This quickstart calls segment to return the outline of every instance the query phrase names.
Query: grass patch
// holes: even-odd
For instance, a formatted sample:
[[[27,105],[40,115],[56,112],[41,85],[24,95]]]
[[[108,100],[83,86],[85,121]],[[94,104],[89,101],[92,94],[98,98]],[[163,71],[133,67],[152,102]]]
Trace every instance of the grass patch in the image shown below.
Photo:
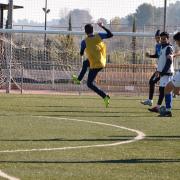
[[[174,102],[173,118],[163,118],[157,117],[158,114],[151,113],[147,111],[148,107],[141,105],[139,97],[112,97],[110,107],[106,109],[101,99],[96,96],[72,96],[28,95],[0,95],[0,127],[1,131],[0,136],[0,151],[9,150],[25,149],[52,148],[75,146],[81,146],[114,143],[132,139],[136,136],[136,133],[114,127],[62,119],[56,119],[53,117],[60,118],[77,119],[81,120],[99,122],[117,125],[139,130],[146,134],[145,139],[132,143],[109,147],[102,147],[75,149],[51,151],[45,151],[6,153],[0,153],[0,169],[7,174],[23,179],[36,179],[40,180],[51,179],[64,180],[68,179],[83,180],[101,179],[105,180],[134,179],[160,179],[164,180],[169,179],[179,179],[180,175],[180,123],[179,119],[180,113],[180,102],[177,97]],[[46,118],[47,116],[53,118]]]

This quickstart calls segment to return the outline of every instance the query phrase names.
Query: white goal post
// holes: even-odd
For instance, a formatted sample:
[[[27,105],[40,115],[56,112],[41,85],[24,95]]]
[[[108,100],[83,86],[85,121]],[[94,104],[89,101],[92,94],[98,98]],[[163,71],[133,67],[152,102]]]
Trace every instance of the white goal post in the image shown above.
[[[81,41],[86,34],[82,31],[39,30],[0,29],[0,40],[2,44],[1,69],[2,80],[3,78],[7,81],[7,63],[11,62],[10,74],[12,82],[12,89],[20,89],[21,93],[27,91],[39,90],[41,91],[45,90],[53,92],[87,92],[88,90],[86,83],[86,77],[80,86],[73,85],[71,78],[72,74],[78,74],[82,65],[82,60],[79,54],[79,46]],[[99,74],[96,82],[103,86],[108,91],[112,93],[121,92],[127,94],[130,92],[137,94],[148,91],[145,85],[147,85],[149,77],[154,69],[153,64],[144,55],[147,50],[154,51],[154,32],[113,32],[115,37],[106,41],[107,47],[107,68]],[[136,46],[133,50],[132,43],[133,37],[136,37]],[[44,35],[47,34],[47,45],[44,44]],[[12,35],[12,40],[9,39],[7,35]],[[71,35],[69,40],[67,35]],[[7,61],[9,59],[12,61]]]
[[[77,35],[81,36],[86,34],[82,31],[68,31],[52,30],[25,30],[9,29],[0,29],[0,33],[8,33],[12,34],[15,33],[27,33],[44,34],[52,34],[69,35]],[[113,32],[113,35],[116,36],[123,36],[140,37],[154,37],[154,33],[150,32]],[[173,34],[172,32],[171,35]]]

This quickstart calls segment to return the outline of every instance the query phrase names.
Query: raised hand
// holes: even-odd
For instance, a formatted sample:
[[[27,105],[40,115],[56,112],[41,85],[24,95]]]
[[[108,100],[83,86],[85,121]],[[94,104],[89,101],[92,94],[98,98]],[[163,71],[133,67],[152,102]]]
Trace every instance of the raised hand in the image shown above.
[[[103,23],[101,22],[96,23],[101,27],[103,27]]]

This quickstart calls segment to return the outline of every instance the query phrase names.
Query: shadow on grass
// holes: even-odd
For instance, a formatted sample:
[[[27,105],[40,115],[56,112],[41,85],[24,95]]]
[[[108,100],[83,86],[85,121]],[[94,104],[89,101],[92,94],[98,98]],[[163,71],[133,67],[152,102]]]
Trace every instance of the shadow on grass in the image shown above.
[[[45,106],[25,106],[27,107],[31,107],[46,108],[77,108],[90,109],[88,108],[96,109],[98,108],[102,110],[103,109],[105,110],[106,108],[102,106],[85,106],[85,104],[83,105],[79,106],[81,105],[72,106],[72,105],[67,106],[69,105],[64,105],[60,106],[62,105],[53,106],[49,105],[51,106],[43,105]],[[122,106],[124,107],[120,106],[109,106],[108,110],[109,109],[139,109],[139,107],[135,106]],[[143,107],[140,109],[147,109],[147,107]]]
[[[81,141],[79,142],[84,141],[88,141],[86,142],[90,141],[88,142],[93,141],[93,142],[100,141],[118,141],[131,140],[131,139],[135,137],[133,136],[120,136],[117,138],[105,138],[107,139],[103,138],[99,139],[98,138],[90,139],[85,138],[79,139],[68,139],[58,138],[42,139],[0,139],[0,142],[13,141],[11,142],[15,141],[14,142],[18,141],[16,142],[26,141],[24,142],[28,141],[26,142],[31,141],[39,141],[37,142],[42,141],[42,142],[45,141],[60,141],[64,142],[62,141],[66,142],[67,140],[67,142],[71,141],[69,142],[74,141],[74,142],[78,141],[76,142]]]
[[[41,164],[39,163],[46,164],[79,164],[147,164],[152,163],[150,164],[157,163],[179,163],[180,161],[180,159],[124,159],[120,160],[85,160],[81,161],[81,160],[74,161],[68,160],[70,161],[62,160],[29,160],[26,161],[22,160],[0,160],[0,164],[3,163],[15,163],[34,164],[34,163]]]
[[[105,138],[97,139],[99,138],[89,139],[85,138],[79,139],[70,139],[58,138],[36,139],[0,139],[0,142],[4,142],[8,141],[13,142],[42,142],[47,141],[51,142],[52,141],[69,142],[93,142],[113,141],[123,141],[130,140],[134,138],[134,136],[108,136],[111,138]],[[180,140],[180,136],[147,136],[141,141],[165,141]]]
[[[150,114],[140,113],[138,115],[136,111],[136,113],[132,112],[123,112],[115,113],[118,115],[109,115],[112,113],[108,112],[110,113],[108,114],[102,112],[97,115],[90,112],[89,111],[90,115],[88,114],[80,114],[82,113],[76,114],[68,114],[70,113],[66,114],[62,115],[62,114],[58,115],[54,115],[46,114],[48,115],[43,115],[37,114],[39,115],[33,115],[36,116],[53,117],[51,118],[55,117],[64,118],[78,118],[85,117],[89,118],[91,117],[95,117],[99,118],[97,117],[109,118],[113,118],[128,117],[144,117],[142,118],[150,117],[150,118],[154,117],[153,115],[152,117],[152,114],[149,113]],[[154,115],[155,115],[156,118],[157,114],[154,114],[153,114]],[[128,115],[131,114],[133,115]]]
[[[109,111],[103,111],[99,110],[101,111],[96,110],[98,111],[92,110],[94,111],[90,110],[92,111],[88,110],[46,110],[48,111],[41,110],[43,111],[39,110],[38,111],[34,111],[32,112],[45,113],[58,113],[56,112],[63,113],[89,113],[93,114],[97,113],[100,114],[104,113],[109,114],[114,114],[123,113],[121,114],[128,113],[132,113],[130,114],[134,113],[134,114],[136,113],[138,114],[147,113],[145,112],[129,111],[125,112],[126,111],[111,111],[113,112]],[[154,112],[153,114],[155,114]]]
[[[49,95],[34,95],[32,96],[25,96],[21,97],[21,96],[10,97],[8,98],[28,99],[40,99],[44,98],[48,99],[52,98],[50,99],[57,99],[62,100],[60,99],[75,100],[97,100],[102,101],[102,99],[97,95],[91,95],[93,96],[85,95],[66,95],[68,96],[61,95],[57,95],[53,96]],[[123,100],[121,101],[134,100],[132,101],[136,100],[140,102],[142,99],[138,97],[133,97],[135,98],[128,96],[130,97],[116,96],[110,96],[112,101],[118,101]]]
[[[128,114],[133,114],[133,117],[152,117],[153,114],[156,115],[159,113],[151,113],[148,111],[140,112],[133,110],[135,111],[107,111],[112,109],[107,108],[109,109],[91,110],[84,110],[86,109],[78,110],[36,110],[32,112],[43,113],[67,113],[69,114],[65,116],[71,117],[89,117],[90,116],[88,115],[86,115],[87,113],[92,115],[90,115],[92,117],[131,117],[131,115],[129,116]],[[80,115],[80,116],[76,114],[71,115],[71,113],[79,113]],[[49,116],[59,117],[58,116],[58,115],[47,115]],[[59,116],[63,116],[65,115],[60,114]],[[122,114],[126,114],[128,115],[124,115],[122,116]],[[120,107],[119,109],[121,109]],[[110,115],[111,114],[113,115]],[[114,115],[115,114],[117,115]],[[141,115],[143,116],[140,116]]]

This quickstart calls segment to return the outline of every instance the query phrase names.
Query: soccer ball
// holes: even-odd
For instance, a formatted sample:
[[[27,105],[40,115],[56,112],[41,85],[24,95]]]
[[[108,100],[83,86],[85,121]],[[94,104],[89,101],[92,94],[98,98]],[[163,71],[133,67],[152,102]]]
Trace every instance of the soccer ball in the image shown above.
[[[165,106],[161,106],[159,110],[159,113],[162,114],[166,111],[166,107]]]

